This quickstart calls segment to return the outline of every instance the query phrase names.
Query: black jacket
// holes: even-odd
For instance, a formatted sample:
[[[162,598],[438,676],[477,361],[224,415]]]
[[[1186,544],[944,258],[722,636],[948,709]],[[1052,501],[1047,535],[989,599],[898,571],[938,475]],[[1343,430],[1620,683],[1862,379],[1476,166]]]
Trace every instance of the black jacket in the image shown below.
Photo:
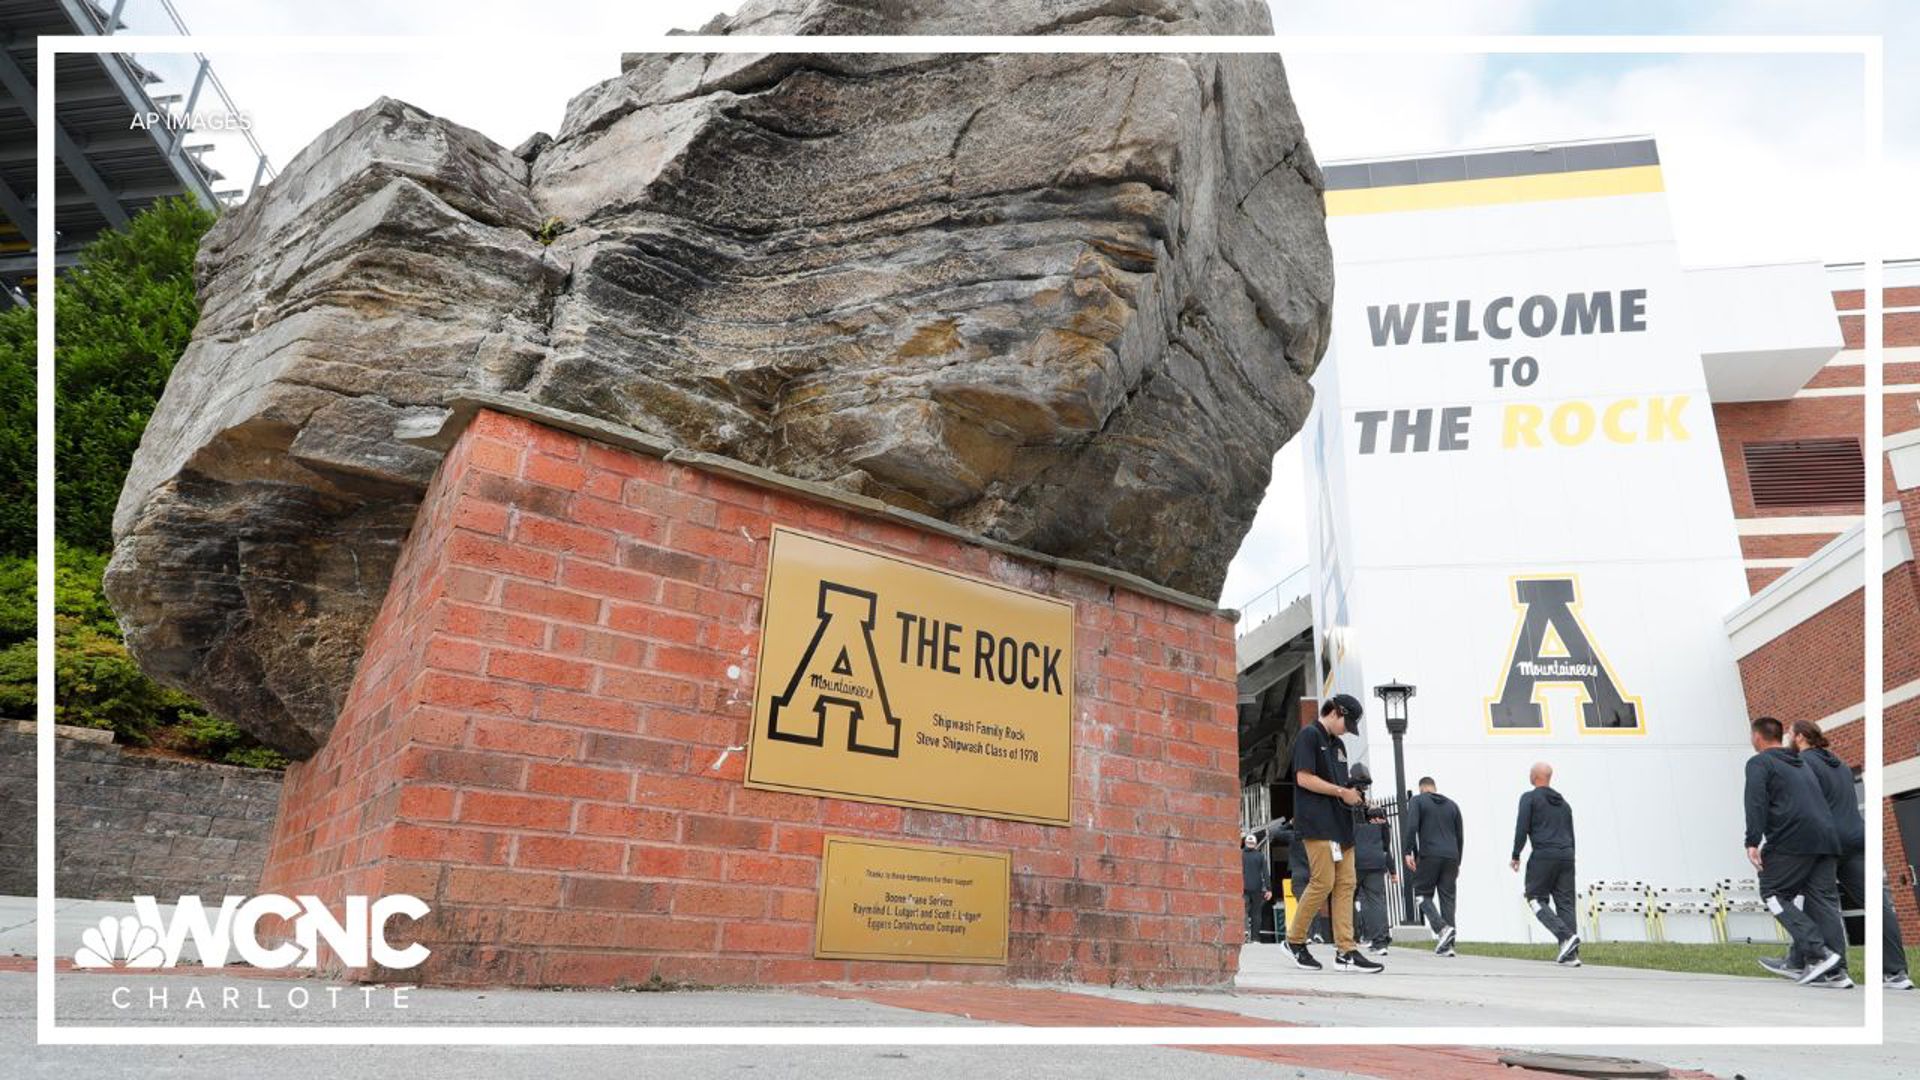
[[[1248,849],[1243,846],[1241,851],[1243,871],[1243,892],[1251,894],[1261,894],[1269,890],[1271,886],[1269,852],[1263,847]]]
[[[1751,757],[1745,767],[1745,843],[1749,848],[1759,845],[1764,837],[1767,851],[1801,855],[1840,855],[1840,840],[1820,785],[1814,773],[1797,753],[1783,747],[1772,747]]]
[[[1865,843],[1864,822],[1856,799],[1853,771],[1827,748],[1817,748],[1800,755],[1819,782],[1844,854],[1864,853]]]
[[[1304,844],[1299,837],[1297,831],[1289,824],[1283,825],[1276,822],[1268,828],[1269,844],[1285,844],[1288,849],[1288,878],[1302,883],[1310,877],[1310,868]]]
[[[1576,849],[1572,810],[1562,795],[1549,786],[1530,789],[1520,797],[1513,846],[1512,858],[1518,860],[1526,844],[1531,841],[1536,855],[1553,858],[1573,858]]]
[[[1391,869],[1393,862],[1387,839],[1387,826],[1366,821],[1364,817],[1356,815],[1354,849],[1356,873],[1367,873],[1382,872]]]
[[[1459,806],[1436,792],[1426,792],[1415,796],[1408,804],[1408,818],[1404,833],[1409,839],[1409,849],[1416,857],[1461,858],[1463,850],[1463,826]]]

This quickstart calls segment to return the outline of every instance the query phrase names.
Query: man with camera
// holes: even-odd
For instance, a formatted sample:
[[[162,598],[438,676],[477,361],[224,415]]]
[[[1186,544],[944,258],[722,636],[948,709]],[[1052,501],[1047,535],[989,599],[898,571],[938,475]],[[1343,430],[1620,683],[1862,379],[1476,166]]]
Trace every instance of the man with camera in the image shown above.
[[[1291,760],[1295,783],[1295,826],[1307,853],[1311,881],[1290,921],[1286,945],[1297,967],[1318,971],[1323,967],[1308,949],[1307,936],[1312,913],[1331,898],[1336,970],[1378,974],[1384,967],[1362,953],[1354,934],[1355,860],[1353,856],[1354,824],[1349,808],[1363,804],[1362,795],[1350,785],[1345,749],[1341,738],[1362,715],[1360,703],[1349,694],[1336,694],[1323,703],[1319,718],[1303,728],[1296,739]]]

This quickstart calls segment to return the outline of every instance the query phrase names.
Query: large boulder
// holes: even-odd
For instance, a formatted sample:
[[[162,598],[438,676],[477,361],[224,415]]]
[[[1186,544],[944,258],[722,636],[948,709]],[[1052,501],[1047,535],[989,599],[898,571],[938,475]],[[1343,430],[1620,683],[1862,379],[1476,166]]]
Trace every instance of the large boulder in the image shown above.
[[[505,392],[931,514],[1001,540],[1130,572],[1211,598],[1267,486],[1272,454],[1303,422],[1327,333],[1332,280],[1318,175],[1276,55],[630,55],[620,74],[574,99],[559,133],[507,151],[470,130],[386,98],[341,120],[207,237],[198,267],[204,314],[145,435],[118,507],[107,588],[141,664],[278,748],[305,757],[326,739],[437,455],[407,437],[432,428],[463,391]],[[944,3],[757,0],[707,33],[1270,33],[1265,6],[1252,0],[954,0]]]

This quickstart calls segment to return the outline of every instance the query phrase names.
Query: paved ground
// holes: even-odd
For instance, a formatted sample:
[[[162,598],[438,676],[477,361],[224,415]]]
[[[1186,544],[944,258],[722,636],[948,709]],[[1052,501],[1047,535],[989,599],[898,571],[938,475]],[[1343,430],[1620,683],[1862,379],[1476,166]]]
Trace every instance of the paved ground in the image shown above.
[[[672,993],[409,990],[402,1011],[382,989],[369,1002],[359,988],[283,977],[244,977],[239,971],[155,976],[68,972],[56,981],[61,1022],[151,1027],[178,1024],[431,1024],[927,1026],[949,1028],[958,1042],[997,1026],[1096,1026],[1439,1025],[1443,1026],[1857,1024],[1864,1008],[1864,993],[1802,990],[1780,981],[1591,967],[1571,971],[1540,963],[1471,957],[1442,960],[1424,949],[1396,949],[1383,976],[1300,973],[1274,945],[1246,950],[1236,992],[1180,993],[1077,987],[862,986],[791,992],[716,991]],[[820,1076],[976,1080],[983,1076],[1020,1075],[1025,1080],[1084,1076],[1279,1077],[1312,1080],[1341,1076],[1473,1080],[1515,1075],[1498,1065],[1499,1051],[1473,1048],[1262,1047],[1186,1049],[1095,1047],[440,1047],[434,1048],[34,1047],[31,961],[35,946],[31,905],[0,897],[0,1062],[25,1061],[27,1075],[48,1077],[183,1076],[389,1077],[434,1078],[596,1076],[636,1065],[690,1078]],[[1632,1055],[1712,1076],[1768,1080],[1920,1077],[1920,993],[1889,996],[1889,1046],[1869,1048],[1588,1048],[1591,1053]],[[82,929],[124,905],[64,904],[55,927],[60,955],[70,957]]]
[[[1440,958],[1427,949],[1394,949],[1383,959],[1389,971],[1376,976],[1305,972],[1294,967],[1281,947],[1261,945],[1243,949],[1239,985],[1243,991],[1262,991],[1265,1003],[1245,1006],[1276,1019],[1311,1002],[1320,1022],[1347,1025],[1590,1026],[1752,1026],[1791,1016],[1797,1025],[1859,1026],[1864,1020],[1864,993],[1803,989],[1780,979],[1662,972],[1591,965],[1572,970],[1549,963],[1466,956]],[[1903,1014],[1920,1024],[1920,993],[1900,1003],[1913,1006]],[[1340,997],[1322,999],[1310,996],[1326,989],[1338,990]],[[1330,962],[1329,949],[1317,949],[1323,962]]]

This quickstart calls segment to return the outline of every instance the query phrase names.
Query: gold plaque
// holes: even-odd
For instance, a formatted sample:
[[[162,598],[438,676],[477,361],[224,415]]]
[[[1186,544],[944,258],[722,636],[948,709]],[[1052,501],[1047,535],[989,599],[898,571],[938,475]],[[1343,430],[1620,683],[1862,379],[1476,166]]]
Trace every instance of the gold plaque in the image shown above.
[[[1069,824],[1074,612],[1072,604],[784,528],[773,530],[746,782],[747,786],[1050,824]]]
[[[951,963],[1005,964],[1007,959],[1010,859],[1006,854],[975,852],[830,835],[825,841],[816,925],[815,957],[825,959],[911,960]]]

